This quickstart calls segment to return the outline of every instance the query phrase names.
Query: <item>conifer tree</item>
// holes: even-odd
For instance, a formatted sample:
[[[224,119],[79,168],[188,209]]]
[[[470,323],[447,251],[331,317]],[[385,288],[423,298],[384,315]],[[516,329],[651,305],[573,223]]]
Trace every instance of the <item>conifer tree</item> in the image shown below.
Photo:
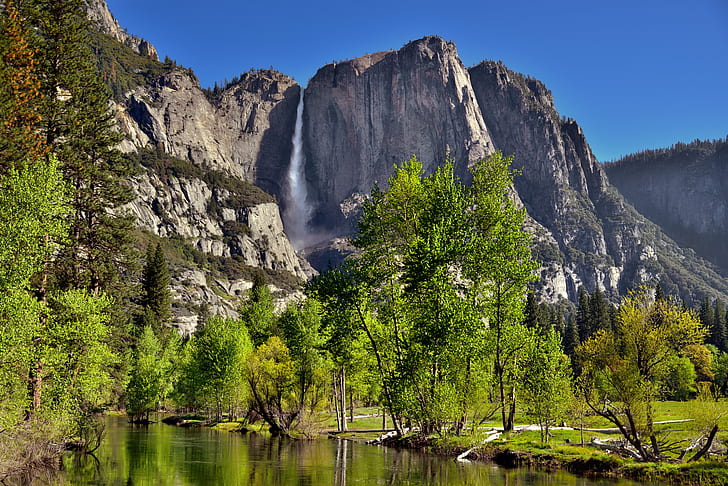
[[[73,189],[72,205],[73,213],[69,242],[60,252],[54,272],[57,285],[60,289],[85,288],[97,294],[102,290],[109,290],[118,297],[121,272],[133,265],[130,234],[132,219],[120,215],[118,208],[131,200],[131,189],[120,182],[120,177],[124,172],[116,145],[121,140],[114,128],[114,118],[108,104],[110,94],[97,73],[88,37],[89,27],[84,0],[35,0],[28,3],[27,13],[34,22],[39,38],[39,66],[41,73],[41,91],[44,96],[41,127],[48,145],[62,164],[64,176]]]
[[[143,287],[144,291],[143,304],[145,314],[145,318],[152,321],[146,323],[157,327],[161,326],[169,320],[171,314],[170,309],[171,300],[170,285],[170,276],[163,250],[160,243],[153,247],[149,245],[146,258],[146,264],[143,276]]]
[[[609,305],[600,289],[597,288],[594,293],[593,292],[589,298],[589,321],[591,330],[591,334],[599,330],[611,330],[611,323]]]
[[[527,295],[526,304],[524,310],[524,324],[531,329],[535,329],[540,335],[545,335],[551,327],[551,324],[548,313],[541,304],[537,303],[534,292],[530,291]]]
[[[561,335],[565,334],[566,325],[563,312],[559,308],[552,308],[549,314],[550,327],[557,331]]]
[[[710,344],[714,344],[719,350],[724,351],[726,350],[726,341],[728,337],[726,327],[726,309],[724,305],[720,300],[716,300],[714,304],[713,313],[713,323],[709,326],[710,332],[708,340]]]
[[[577,308],[574,324],[578,332],[580,342],[585,341],[592,334],[594,330],[591,325],[590,318],[590,302],[589,295],[584,287],[580,287],[578,295]]]
[[[713,325],[714,321],[714,308],[709,297],[705,296],[702,301],[700,306],[699,313],[699,318],[701,322],[707,329],[711,329]]]
[[[11,168],[18,168],[19,164],[38,161],[48,152],[40,129],[42,104],[41,86],[38,71],[37,49],[31,45],[32,35],[25,20],[17,8],[14,0],[8,0],[0,18],[0,28],[3,32],[0,41],[0,172],[5,173]]]
[[[563,345],[564,353],[571,357],[574,355],[575,350],[579,345],[580,343],[578,330],[576,326],[576,322],[573,316],[569,316],[568,320],[566,322],[562,341]]]

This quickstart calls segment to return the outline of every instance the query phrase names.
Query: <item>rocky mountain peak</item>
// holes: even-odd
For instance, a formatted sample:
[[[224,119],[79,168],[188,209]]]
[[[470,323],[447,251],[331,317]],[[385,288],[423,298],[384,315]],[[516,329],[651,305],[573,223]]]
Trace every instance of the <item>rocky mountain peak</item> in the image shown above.
[[[449,155],[456,161],[456,170],[460,176],[468,179],[468,166],[493,150],[489,134],[477,104],[467,71],[459,60],[455,46],[437,37],[427,37],[407,44],[401,50],[366,56],[342,63],[331,64],[319,70],[309,83],[305,93],[306,105],[304,116],[304,143],[307,161],[307,175],[316,212],[315,223],[334,232],[343,231],[347,226],[339,206],[354,193],[367,193],[375,181],[385,183],[394,164],[400,163],[415,154],[422,160],[426,170],[431,171]]]
[[[409,43],[396,51],[379,52],[321,67],[305,89],[303,117],[303,147],[307,200],[301,201],[314,215],[307,229],[317,237],[344,237],[353,231],[358,207],[375,183],[385,184],[394,167],[415,154],[430,173],[448,157],[454,160],[456,173],[467,182],[471,165],[496,149],[514,157],[514,168],[523,169],[513,184],[529,215],[528,228],[534,235],[534,252],[543,263],[539,292],[542,300],[576,299],[579,287],[602,290],[614,301],[629,288],[659,279],[666,291],[692,301],[712,289],[728,296],[728,282],[661,234],[659,228],[638,214],[609,183],[577,122],[558,115],[551,92],[539,81],[512,71],[499,62],[487,61],[466,70],[453,44],[433,35]],[[284,202],[300,88],[289,76],[270,70],[249,71],[221,87],[203,91],[191,71],[175,68],[125,93],[117,108],[122,128],[127,135],[126,152],[158,150],[190,164],[174,166],[179,188],[166,187],[170,174],[150,174],[136,212],[154,223],[147,229],[161,237],[178,232],[199,251],[220,258],[237,258],[237,264],[301,276],[311,273],[287,245],[274,200],[240,206],[250,190],[233,180],[256,184]],[[204,217],[213,208],[217,217]]]
[[[105,0],[87,0],[88,17],[94,27],[101,32],[110,36],[116,40],[130,48],[139,54],[154,60],[159,60],[156,48],[149,42],[139,37],[129,34],[121,27],[116,19],[111,13]]]
[[[239,95],[243,92],[245,92],[259,96],[261,100],[268,102],[276,102],[282,100],[290,88],[297,85],[296,81],[292,78],[284,74],[274,70],[252,70],[242,74],[234,79],[223,87],[216,90],[213,94],[221,94],[222,96]]]

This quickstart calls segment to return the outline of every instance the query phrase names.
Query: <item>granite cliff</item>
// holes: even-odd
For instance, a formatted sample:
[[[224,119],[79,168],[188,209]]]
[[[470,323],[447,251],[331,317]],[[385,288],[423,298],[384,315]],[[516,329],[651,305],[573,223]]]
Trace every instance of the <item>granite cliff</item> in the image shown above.
[[[692,248],[699,254],[728,270],[728,247],[725,243],[728,239],[728,139],[712,141],[695,141],[689,144],[679,143],[670,148],[646,151],[631,155],[605,165],[609,178],[631,204],[643,214],[660,225],[669,236],[684,246]]]
[[[535,236],[534,248],[543,265],[539,293],[545,301],[574,300],[579,287],[604,290],[613,300],[637,284],[659,280],[668,292],[694,302],[707,293],[728,299],[728,281],[692,252],[681,248],[626,202],[592,154],[584,134],[575,121],[558,117],[551,94],[542,83],[507,69],[503,64],[487,61],[469,69],[462,64],[452,43],[435,36],[408,43],[398,51],[382,52],[322,67],[304,89],[303,140],[308,201],[313,210],[311,232],[331,237],[336,248],[347,248],[341,237],[353,232],[359,205],[374,183],[385,183],[394,166],[416,153],[429,172],[449,156],[455,161],[457,174],[467,180],[469,165],[496,149],[515,156],[515,165],[524,171],[515,181],[516,196],[529,212],[528,228]],[[273,71],[251,71],[214,90],[203,90],[191,70],[160,63],[117,98],[115,110],[126,139],[121,148],[140,164],[143,173],[132,182],[139,196],[131,208],[143,229],[157,237],[177,238],[202,255],[246,269],[218,282],[191,266],[184,267],[198,274],[187,277],[186,298],[191,304],[196,299],[230,311],[255,268],[307,278],[313,271],[292,249],[280,221],[279,208],[287,204],[285,174],[288,168],[297,105],[302,89],[293,79]],[[255,192],[251,183],[274,195],[269,200]],[[328,261],[317,254],[318,264]]]
[[[610,184],[601,165],[592,154],[583,131],[574,120],[559,118],[551,94],[541,82],[514,72],[499,63],[487,61],[465,70],[453,44],[436,37],[428,37],[409,43],[399,51],[374,54],[321,68],[306,88],[305,141],[307,160],[307,176],[316,209],[314,222],[321,233],[339,235],[351,230],[344,217],[352,213],[352,197],[365,192],[376,182],[385,183],[393,165],[416,153],[429,172],[449,154],[455,160],[457,173],[467,180],[467,167],[476,159],[495,150],[514,155],[515,166],[522,169],[522,175],[516,178],[515,187],[530,216],[529,227],[535,237],[535,251],[543,263],[540,293],[543,300],[575,299],[580,285],[591,291],[599,288],[616,300],[626,290],[642,283],[659,280],[669,292],[690,300],[714,289],[723,294],[728,290],[725,279],[689,251],[685,251],[663,235],[658,227],[637,213]]]
[[[158,60],[158,55],[155,47],[147,41],[139,37],[127,33],[113,16],[109,10],[105,0],[86,0],[88,11],[88,17],[94,27],[100,32],[109,36],[124,45],[128,47],[138,54],[149,59]]]
[[[430,172],[449,155],[455,160],[457,173],[464,178],[468,175],[467,167],[493,150],[492,143],[469,80],[468,72],[459,59],[454,45],[436,37],[429,37],[404,46],[401,50],[370,55],[321,68],[311,80],[305,92],[306,108],[304,115],[304,144],[307,162],[307,176],[312,203],[317,209],[313,226],[322,226],[326,229],[340,228],[342,213],[338,205],[354,194],[367,194],[375,181],[384,182],[392,171],[392,167],[415,154],[422,160],[426,171]]]

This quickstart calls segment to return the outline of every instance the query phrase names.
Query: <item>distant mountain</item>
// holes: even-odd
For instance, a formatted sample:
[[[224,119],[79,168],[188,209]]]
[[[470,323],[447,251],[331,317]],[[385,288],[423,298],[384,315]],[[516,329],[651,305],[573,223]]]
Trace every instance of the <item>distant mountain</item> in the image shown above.
[[[321,67],[304,91],[302,133],[307,201],[289,200],[287,176],[301,87],[285,74],[264,70],[245,73],[225,86],[203,91],[193,73],[170,62],[161,63],[124,45],[106,35],[98,33],[97,50],[101,69],[117,94],[115,108],[121,129],[127,136],[122,148],[140,168],[140,174],[132,183],[140,197],[131,206],[146,234],[171,240],[190,251],[177,280],[180,294],[193,313],[195,301],[232,312],[256,267],[286,288],[287,275],[305,279],[312,271],[302,254],[295,253],[280,224],[280,210],[291,204],[308,204],[312,217],[309,230],[332,243],[320,242],[304,254],[321,268],[331,261],[332,250],[351,250],[341,237],[353,233],[360,203],[375,182],[385,184],[394,166],[416,153],[430,172],[448,156],[454,158],[457,174],[467,180],[469,165],[497,149],[515,156],[515,165],[524,171],[515,181],[517,196],[529,212],[528,228],[535,236],[534,250],[543,264],[538,291],[543,301],[575,300],[580,285],[591,291],[600,288],[615,301],[628,289],[647,282],[661,282],[665,291],[695,303],[708,293],[728,300],[728,280],[693,252],[681,248],[661,232],[660,228],[633,209],[610,183],[575,121],[558,116],[550,93],[543,84],[489,60],[469,69],[460,62],[455,45],[435,36],[408,43],[398,51],[379,53]],[[257,192],[256,185],[274,196]]]
[[[398,51],[384,52],[325,66],[312,78],[305,92],[304,130],[309,192],[315,208],[313,224],[320,233],[341,235],[352,230],[345,216],[351,212],[351,196],[367,192],[375,182],[385,183],[394,165],[417,153],[429,172],[449,155],[456,160],[456,172],[466,179],[468,165],[495,149],[515,156],[515,165],[524,171],[515,181],[517,192],[532,219],[530,227],[536,236],[535,250],[543,265],[540,286],[541,298],[553,302],[561,298],[575,300],[580,285],[592,291],[599,287],[614,299],[642,283],[660,281],[666,290],[691,302],[706,293],[727,294],[726,279],[689,251],[682,250],[654,224],[636,212],[610,184],[603,169],[593,155],[582,131],[574,120],[559,118],[550,91],[540,82],[510,70],[500,63],[488,61],[466,70],[454,45],[438,37],[428,37],[409,43]]]
[[[700,255],[728,271],[728,138],[724,140],[704,141],[697,140],[689,144],[679,143],[665,149],[650,150],[627,156],[617,161],[608,163],[604,166],[611,181],[638,210],[661,226],[668,235],[683,246],[692,248]]]

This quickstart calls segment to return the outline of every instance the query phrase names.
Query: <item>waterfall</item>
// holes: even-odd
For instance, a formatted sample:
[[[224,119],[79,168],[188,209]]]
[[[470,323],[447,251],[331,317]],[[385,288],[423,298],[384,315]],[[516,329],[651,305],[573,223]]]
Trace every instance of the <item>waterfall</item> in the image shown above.
[[[295,128],[292,140],[292,151],[286,179],[287,184],[286,199],[286,207],[284,213],[284,217],[287,233],[295,249],[299,250],[306,246],[307,228],[312,212],[307,199],[307,188],[305,176],[305,157],[303,153],[303,140],[302,136],[304,101],[304,89],[301,87],[299,100],[297,108]]]

